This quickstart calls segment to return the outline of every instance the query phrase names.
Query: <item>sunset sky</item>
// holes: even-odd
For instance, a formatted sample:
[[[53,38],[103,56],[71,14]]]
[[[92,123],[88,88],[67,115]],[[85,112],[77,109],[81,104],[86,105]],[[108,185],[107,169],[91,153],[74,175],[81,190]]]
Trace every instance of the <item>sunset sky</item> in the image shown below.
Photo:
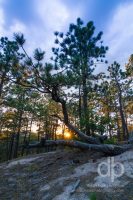
[[[129,55],[133,53],[133,0],[113,0],[109,1],[105,0],[0,0],[0,36],[7,36],[11,39],[14,32],[23,32],[27,40],[27,48],[30,54],[35,48],[40,47],[46,51],[46,58],[50,58],[51,54],[51,47],[54,46],[54,37],[53,32],[57,30],[58,31],[67,31],[70,23],[75,23],[77,17],[80,17],[85,23],[91,20],[93,20],[96,27],[96,32],[100,31],[104,32],[103,38],[104,44],[109,46],[109,50],[107,55],[107,59],[111,62],[116,60],[123,64],[127,62]]]

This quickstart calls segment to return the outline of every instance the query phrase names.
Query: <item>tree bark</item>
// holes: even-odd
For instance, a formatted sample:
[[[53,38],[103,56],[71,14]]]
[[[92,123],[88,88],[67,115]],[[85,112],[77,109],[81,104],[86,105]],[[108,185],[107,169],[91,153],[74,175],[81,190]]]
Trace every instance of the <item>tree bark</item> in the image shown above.
[[[118,90],[118,94],[119,106],[119,110],[121,118],[122,123],[123,137],[124,140],[129,139],[127,138],[128,134],[128,130],[127,125],[125,118],[123,109],[122,94],[120,86],[118,82],[117,81]]]
[[[35,143],[37,144],[30,144],[24,147],[29,148],[38,148],[50,146],[60,146],[58,145],[64,146],[68,146],[74,148],[78,148],[82,150],[92,150],[96,151],[101,152],[109,156],[113,156],[118,155],[132,148],[133,148],[133,145],[131,144],[126,144],[122,146],[106,144],[96,145],[98,144],[89,144],[78,141],[68,140],[44,140],[45,139],[41,140],[42,141]]]
[[[67,110],[66,101],[64,99],[60,98],[57,90],[56,86],[55,86],[52,91],[51,93],[52,99],[56,102],[61,104],[62,108],[63,115],[64,119],[63,121],[67,127],[81,138],[81,140],[85,141],[91,144],[99,144],[104,140],[107,138],[104,136],[100,136],[96,138],[89,136],[88,136],[82,132],[77,128],[70,123],[69,120]]]
[[[15,146],[14,154],[14,158],[17,158],[18,156],[18,151],[19,145],[20,135],[22,120],[23,110],[21,110],[19,116],[18,126],[18,130],[16,135]]]
[[[83,118],[85,121],[85,133],[90,136],[90,129],[89,124],[88,121],[89,123],[88,110],[88,94],[87,83],[87,79],[86,75],[87,73],[85,69],[87,68],[83,69],[85,70],[85,73],[84,71],[82,76],[83,88]]]
[[[0,99],[2,95],[3,86],[4,84],[4,80],[6,76],[6,72],[5,71],[2,75],[0,85]]]

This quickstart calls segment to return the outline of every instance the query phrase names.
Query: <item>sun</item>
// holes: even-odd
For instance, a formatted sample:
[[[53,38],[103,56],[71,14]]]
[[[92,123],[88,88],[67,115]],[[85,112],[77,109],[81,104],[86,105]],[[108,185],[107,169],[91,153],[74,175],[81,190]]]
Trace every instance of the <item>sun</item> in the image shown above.
[[[72,138],[72,134],[68,129],[66,126],[63,134],[62,127],[63,126],[59,126],[57,129],[56,133],[57,137],[61,138],[59,137],[63,138],[62,137],[65,139],[71,139]]]
[[[66,139],[70,139],[71,137],[71,133],[67,131],[64,132],[64,136]]]

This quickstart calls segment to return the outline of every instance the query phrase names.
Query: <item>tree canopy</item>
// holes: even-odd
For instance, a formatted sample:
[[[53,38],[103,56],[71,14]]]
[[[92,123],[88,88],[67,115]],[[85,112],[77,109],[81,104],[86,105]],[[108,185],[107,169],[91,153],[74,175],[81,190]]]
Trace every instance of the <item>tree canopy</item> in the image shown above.
[[[133,72],[132,54],[126,66],[122,66],[116,61],[109,66],[105,56],[108,48],[102,41],[103,32],[95,33],[94,23],[91,21],[86,24],[78,17],[76,24],[70,24],[68,32],[64,33],[55,31],[55,43],[52,49],[53,55],[50,61],[45,61],[45,51],[38,48],[33,51],[33,58],[28,54],[25,48],[26,39],[22,33],[15,33],[13,42],[4,36],[0,40],[0,119],[0,130],[1,138],[6,140],[5,150],[6,154],[6,159],[10,159],[28,153],[30,148],[47,147],[60,145],[77,147],[83,149],[92,149],[104,152],[110,154],[117,154],[129,148],[130,145],[122,147],[118,145],[119,142],[128,141],[132,135],[133,129],[133,80],[132,76]],[[106,73],[102,72],[96,73],[94,70],[100,68],[101,63],[107,69]],[[115,146],[109,146],[104,140],[108,138],[107,143],[111,143]],[[68,131],[70,137],[67,138]]]

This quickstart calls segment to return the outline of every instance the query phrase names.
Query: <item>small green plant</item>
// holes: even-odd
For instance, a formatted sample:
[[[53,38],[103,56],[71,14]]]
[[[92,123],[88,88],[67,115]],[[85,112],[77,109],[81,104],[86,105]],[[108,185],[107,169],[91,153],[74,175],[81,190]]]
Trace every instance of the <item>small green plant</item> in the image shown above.
[[[106,140],[105,143],[106,144],[116,144],[117,143],[117,139],[114,137],[111,138]]]
[[[91,193],[89,199],[92,200],[96,200],[96,194],[95,193]]]

